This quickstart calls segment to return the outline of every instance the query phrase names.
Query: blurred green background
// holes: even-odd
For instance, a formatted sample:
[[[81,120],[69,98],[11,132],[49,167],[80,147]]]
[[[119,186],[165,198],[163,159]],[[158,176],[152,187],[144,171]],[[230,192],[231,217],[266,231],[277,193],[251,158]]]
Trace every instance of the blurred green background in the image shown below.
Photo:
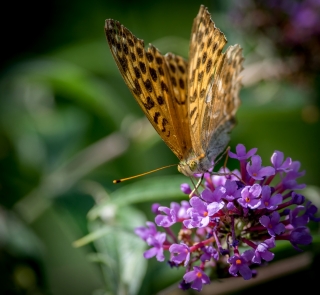
[[[119,20],[138,37],[156,46],[163,54],[170,51],[187,58],[189,38],[192,24],[201,4],[207,6],[216,24],[227,36],[228,44],[238,43],[244,48],[245,66],[241,95],[242,105],[237,115],[238,124],[232,133],[231,148],[242,142],[248,149],[256,147],[266,166],[274,150],[284,151],[285,156],[301,162],[301,169],[307,173],[299,182],[307,184],[306,196],[319,206],[319,136],[319,60],[301,59],[303,55],[310,57],[311,53],[307,48],[318,48],[320,39],[313,36],[308,41],[308,47],[302,44],[291,46],[299,49],[297,62],[297,52],[284,47],[281,41],[286,24],[278,23],[267,33],[254,21],[278,16],[263,6],[254,11],[251,1],[130,1],[120,0],[11,2],[6,4],[1,21],[3,36],[0,81],[0,288],[0,294],[96,294],[155,294],[166,288],[161,294],[178,294],[176,283],[183,274],[153,260],[146,262],[141,258],[145,245],[131,233],[133,228],[153,219],[149,212],[150,206],[155,201],[165,204],[184,198],[179,189],[180,183],[189,181],[173,167],[142,178],[114,185],[111,180],[133,175],[178,162],[147,121],[125,85],[108,48],[104,33],[104,23],[107,18]],[[307,262],[297,276],[311,280],[320,272],[315,270],[319,247],[318,228],[314,226],[315,237],[313,246],[307,248]],[[202,294],[235,294],[236,290],[219,289],[216,285],[214,290],[205,288]],[[278,257],[282,258],[297,254],[290,248],[280,248]],[[312,63],[313,68],[303,67]]]

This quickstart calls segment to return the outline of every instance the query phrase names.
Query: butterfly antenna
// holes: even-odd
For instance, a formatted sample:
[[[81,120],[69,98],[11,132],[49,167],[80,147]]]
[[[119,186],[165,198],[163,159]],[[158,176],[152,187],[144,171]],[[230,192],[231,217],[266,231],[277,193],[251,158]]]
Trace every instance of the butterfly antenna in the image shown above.
[[[225,168],[228,160],[228,153],[230,149],[230,146],[228,146],[228,147],[221,155],[217,160],[217,161],[214,162],[214,166],[215,165],[226,155],[226,156],[223,167]]]
[[[150,174],[154,172],[158,172],[157,171],[165,169],[170,167],[177,166],[177,164],[173,164],[171,165],[166,166],[159,168],[155,169],[144,173],[129,177],[116,180],[113,180],[113,182],[114,184],[126,181],[127,180],[128,180],[140,177],[145,175]]]

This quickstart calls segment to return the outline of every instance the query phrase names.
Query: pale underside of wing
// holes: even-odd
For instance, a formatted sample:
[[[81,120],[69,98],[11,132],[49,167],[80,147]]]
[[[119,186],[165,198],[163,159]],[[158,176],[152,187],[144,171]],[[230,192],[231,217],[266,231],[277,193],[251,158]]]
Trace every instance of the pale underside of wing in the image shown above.
[[[242,48],[238,45],[231,46],[226,50],[223,65],[214,91],[210,97],[211,93],[208,93],[207,99],[211,101],[208,103],[204,112],[203,123],[203,129],[201,135],[201,141],[203,146],[207,147],[207,154],[209,159],[213,159],[224,150],[229,141],[229,136],[228,134],[235,125],[235,114],[240,104],[239,93],[241,86],[240,72],[243,70],[242,63],[243,63]]]
[[[240,84],[239,74],[242,69],[242,60],[241,49],[238,45],[229,47],[225,53],[221,52],[227,41],[223,33],[217,28],[211,19],[209,13],[205,7],[201,6],[198,14],[194,21],[191,36],[190,46],[189,77],[189,91],[188,95],[189,101],[190,128],[194,151],[196,155],[205,154],[214,159],[225,147],[228,141],[227,133],[233,128],[235,113],[240,103],[238,95]],[[219,136],[221,140],[216,142],[216,147],[212,147]]]
[[[131,92],[149,120],[157,132],[169,147],[180,160],[184,158],[191,146],[190,134],[188,121],[186,120],[187,116],[187,63],[180,57],[170,54],[164,56],[152,45],[145,51],[143,40],[137,38],[126,28],[117,21],[110,19],[106,21],[105,29],[107,40],[113,56],[122,75]]]

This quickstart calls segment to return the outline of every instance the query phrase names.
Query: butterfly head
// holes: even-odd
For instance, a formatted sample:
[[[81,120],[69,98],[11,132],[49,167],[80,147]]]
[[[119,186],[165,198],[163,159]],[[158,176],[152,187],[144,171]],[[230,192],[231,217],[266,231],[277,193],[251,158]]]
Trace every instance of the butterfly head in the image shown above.
[[[178,166],[178,171],[183,174],[189,177],[194,176],[192,175],[196,172],[198,164],[197,161],[193,160],[189,161],[181,161]]]
[[[183,174],[189,177],[190,177],[197,173],[202,173],[207,172],[208,166],[209,165],[203,164],[207,162],[207,157],[203,154],[197,157],[193,154],[186,160],[181,160],[179,164],[178,165],[178,171]]]

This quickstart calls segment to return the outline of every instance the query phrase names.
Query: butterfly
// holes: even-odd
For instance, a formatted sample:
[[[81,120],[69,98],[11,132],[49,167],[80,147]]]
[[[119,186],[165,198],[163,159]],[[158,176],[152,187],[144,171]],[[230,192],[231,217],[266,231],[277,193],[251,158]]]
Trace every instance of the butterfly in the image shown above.
[[[224,151],[230,139],[229,133],[235,124],[235,114],[240,104],[239,93],[241,86],[240,74],[243,61],[241,46],[237,45],[228,47],[225,53],[222,52],[227,40],[224,34],[215,26],[207,9],[202,5],[193,23],[189,51],[189,62],[177,55],[170,53],[162,55],[159,50],[150,44],[147,50],[144,46],[144,41],[136,37],[125,27],[117,21],[107,18],[105,25],[106,36],[111,52],[125,82],[136,100],[154,128],[172,151],[179,158],[178,170],[185,175],[190,177],[196,174],[202,174],[210,170],[216,157]]]

